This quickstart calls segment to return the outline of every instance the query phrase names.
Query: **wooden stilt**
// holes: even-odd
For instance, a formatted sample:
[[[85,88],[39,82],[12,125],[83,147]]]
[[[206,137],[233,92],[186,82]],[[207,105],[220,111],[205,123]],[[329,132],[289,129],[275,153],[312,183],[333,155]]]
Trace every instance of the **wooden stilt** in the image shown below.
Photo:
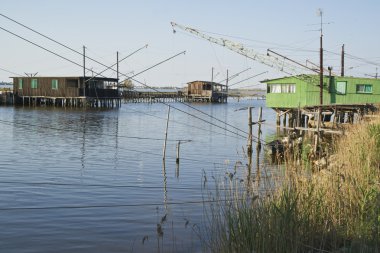
[[[283,126],[286,127],[287,117],[287,113],[284,113],[283,116]]]
[[[280,111],[278,110],[276,110],[276,126],[279,127],[280,127]]]

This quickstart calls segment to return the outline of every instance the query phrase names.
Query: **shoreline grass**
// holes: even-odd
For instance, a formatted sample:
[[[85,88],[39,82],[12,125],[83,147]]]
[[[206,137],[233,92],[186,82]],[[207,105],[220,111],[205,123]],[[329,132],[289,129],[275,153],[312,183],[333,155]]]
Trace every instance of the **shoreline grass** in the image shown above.
[[[287,163],[286,174],[279,186],[274,192],[263,197],[258,197],[257,193],[252,185],[248,186],[239,179],[229,178],[222,182],[218,182],[218,188],[215,194],[208,198],[224,200],[205,207],[207,219],[207,237],[203,239],[205,251],[215,252],[380,252],[380,120],[369,123],[364,123],[353,126],[348,130],[346,135],[338,139],[332,148],[333,153],[328,160],[328,165],[326,169],[310,172],[309,163],[302,163],[298,166],[293,163]]]

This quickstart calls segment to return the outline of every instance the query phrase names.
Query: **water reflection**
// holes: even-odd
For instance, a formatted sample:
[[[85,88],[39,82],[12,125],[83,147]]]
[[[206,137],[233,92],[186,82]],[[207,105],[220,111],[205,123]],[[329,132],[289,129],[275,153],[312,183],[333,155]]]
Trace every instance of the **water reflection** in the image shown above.
[[[164,196],[163,201],[165,209],[166,210],[168,209],[167,196],[167,183],[166,168],[165,159],[163,159],[163,167],[162,165],[163,173],[163,190]]]
[[[246,152],[240,152],[246,146],[247,140],[226,130],[229,126],[214,119],[207,119],[225,129],[223,130],[172,109],[169,129],[168,146],[165,164],[162,160],[162,135],[165,131],[167,110],[166,105],[128,104],[117,110],[70,110],[58,108],[0,108],[0,119],[9,123],[1,128],[10,131],[0,146],[2,180],[0,180],[0,209],[25,208],[21,210],[0,211],[0,226],[8,229],[0,232],[0,241],[8,243],[2,249],[7,252],[27,251],[34,252],[69,251],[80,248],[82,252],[151,252],[157,249],[157,225],[166,214],[166,223],[161,225],[163,236],[159,237],[159,249],[172,251],[173,239],[179,252],[200,251],[200,244],[190,226],[194,224],[201,226],[203,211],[202,170],[208,178],[219,175],[236,165],[235,173],[258,182],[255,178],[266,173],[257,169],[264,160],[262,151],[252,154],[252,169],[247,172]],[[251,105],[252,101],[241,101],[237,105],[234,101],[224,105],[198,104],[192,105],[246,132],[246,115],[237,115],[234,110],[243,106]],[[187,144],[180,143],[180,158],[175,147],[180,140],[193,140]],[[180,104],[174,104],[186,112],[200,114]],[[264,109],[264,119],[275,115],[268,109]],[[263,136],[267,135],[272,130],[263,128]],[[41,242],[41,237],[45,239],[47,243]],[[222,163],[230,160],[229,164]]]
[[[86,149],[85,151],[86,135],[86,115],[84,115],[84,119],[79,122],[83,122],[82,125],[82,138],[81,155],[81,161],[82,169],[81,173],[82,177],[85,170],[85,157]]]

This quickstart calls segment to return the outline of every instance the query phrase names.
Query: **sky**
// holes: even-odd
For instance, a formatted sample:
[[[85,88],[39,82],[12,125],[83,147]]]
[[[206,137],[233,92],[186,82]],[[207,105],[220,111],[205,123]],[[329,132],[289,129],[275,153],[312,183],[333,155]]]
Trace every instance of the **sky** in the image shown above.
[[[242,44],[253,52],[264,54],[270,49],[289,58],[304,64],[308,61],[319,64],[320,30],[321,17],[317,15],[318,9],[323,10],[323,32],[324,66],[332,66],[333,73],[340,74],[340,54],[342,45],[345,44],[345,74],[352,76],[374,76],[380,64],[378,13],[380,9],[380,1],[374,0],[361,1],[347,0],[343,1],[319,0],[267,0],[263,1],[251,0],[194,0],[190,1],[158,0],[139,1],[121,0],[53,0],[1,0],[0,13],[39,32],[79,52],[86,46],[86,55],[108,66],[116,63],[116,52],[119,52],[119,60],[147,44],[147,48],[142,49],[120,63],[120,72],[129,76],[138,73],[183,51],[187,51],[135,77],[135,85],[144,84],[155,87],[171,86],[184,87],[187,82],[198,80],[206,80],[223,81],[226,77],[227,69],[230,76],[250,68],[229,81],[229,85],[233,85],[237,88],[262,88],[261,80],[280,77],[288,74],[240,55],[227,49],[179,29],[174,34],[170,22],[174,21],[179,24],[197,29],[203,33],[217,38],[222,37]],[[9,77],[34,73],[40,76],[83,76],[83,57],[26,29],[0,15],[0,81],[13,81]],[[103,71],[105,67],[88,59],[86,59],[87,76]],[[109,70],[102,74],[108,77],[116,77],[116,72]],[[17,35],[36,44],[28,43]],[[48,52],[39,47],[47,48]]]

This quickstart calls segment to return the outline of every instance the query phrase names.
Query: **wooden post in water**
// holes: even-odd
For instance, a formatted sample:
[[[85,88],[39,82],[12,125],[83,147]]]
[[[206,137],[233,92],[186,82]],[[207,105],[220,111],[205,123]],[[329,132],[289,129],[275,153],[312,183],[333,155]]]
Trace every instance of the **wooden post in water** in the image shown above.
[[[262,115],[262,107],[259,107],[258,123],[258,131],[257,136],[258,140],[257,145],[257,149],[259,149],[260,151],[261,147],[261,131]]]
[[[252,157],[252,107],[248,107],[248,138],[247,149],[247,153],[248,157]]]
[[[180,150],[180,145],[181,141],[178,141],[176,148],[176,163],[179,164],[179,160]]]
[[[248,130],[247,149],[248,166],[247,169],[248,169],[247,178],[246,183],[247,181],[247,190],[250,191],[251,185],[251,180],[252,162],[252,121],[252,107],[248,107]],[[235,169],[236,171],[236,168]]]
[[[257,143],[256,150],[256,178],[258,186],[259,189],[260,179],[260,161],[261,143],[261,133],[262,115],[262,107],[259,108],[258,123]],[[286,114],[284,114],[284,117],[286,117]]]
[[[179,161],[180,147],[181,141],[178,141],[176,148],[176,171],[175,175],[177,179],[179,176]]]
[[[163,150],[163,159],[165,162],[166,152],[166,146],[167,142],[168,128],[169,122],[170,110],[170,106],[168,106],[168,109],[167,120],[165,134],[165,138]]]

